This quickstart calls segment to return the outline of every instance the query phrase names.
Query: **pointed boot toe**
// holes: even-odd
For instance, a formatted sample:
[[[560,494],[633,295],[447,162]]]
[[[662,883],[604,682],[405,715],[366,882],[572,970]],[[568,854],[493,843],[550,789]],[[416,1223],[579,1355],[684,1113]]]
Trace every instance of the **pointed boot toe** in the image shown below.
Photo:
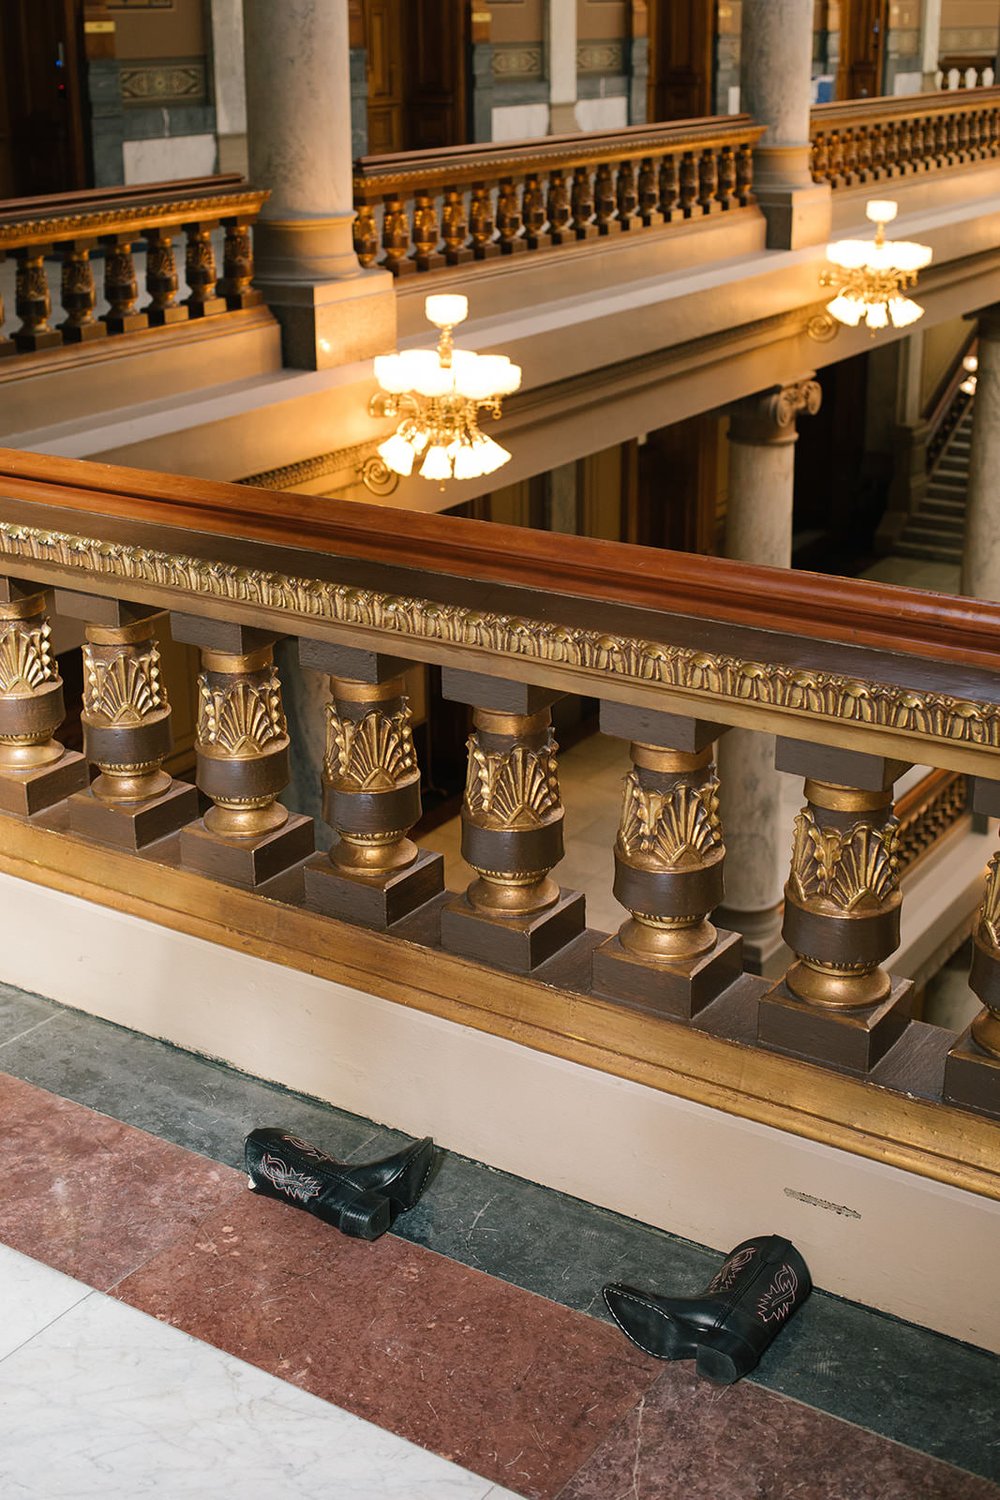
[[[694,1359],[698,1352],[698,1331],[675,1315],[674,1308],[684,1299],[661,1298],[624,1285],[610,1284],[603,1288],[604,1300],[614,1320],[625,1335],[644,1352],[663,1360]]]
[[[389,1199],[393,1217],[414,1208],[428,1181],[435,1162],[435,1150],[432,1138],[425,1137],[374,1163],[346,1167],[352,1181],[365,1188],[381,1193]]]

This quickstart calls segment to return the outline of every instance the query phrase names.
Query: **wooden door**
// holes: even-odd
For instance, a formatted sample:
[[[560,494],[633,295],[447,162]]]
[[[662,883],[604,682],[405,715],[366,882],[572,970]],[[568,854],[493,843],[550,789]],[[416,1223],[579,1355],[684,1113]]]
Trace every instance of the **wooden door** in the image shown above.
[[[842,0],[841,9],[840,53],[837,76],[837,98],[863,98],[880,96],[883,90],[885,42],[889,18],[889,0]]]
[[[649,51],[650,63],[648,108],[650,121],[696,118],[713,113],[713,73],[716,5],[713,0],[653,0],[649,8]]]
[[[405,149],[404,41],[403,34],[403,0],[365,0],[365,40],[367,51],[368,97],[368,153],[373,155],[388,154]]]
[[[405,0],[406,28],[406,150],[431,149],[466,143],[470,138],[467,122],[467,97],[466,78],[469,47],[469,8],[464,0]]]
[[[2,0],[0,7],[0,194],[5,197],[31,196],[71,191],[89,186],[86,135],[83,119],[82,55],[82,0]]]

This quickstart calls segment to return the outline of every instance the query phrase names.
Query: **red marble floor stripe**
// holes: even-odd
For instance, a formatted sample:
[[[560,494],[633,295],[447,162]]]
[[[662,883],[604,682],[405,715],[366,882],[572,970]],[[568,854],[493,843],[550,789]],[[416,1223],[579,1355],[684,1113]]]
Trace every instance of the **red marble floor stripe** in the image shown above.
[[[218,1208],[243,1196],[245,1180],[241,1174],[14,1078],[0,1074],[0,1119],[3,1123],[4,1163],[0,1179],[0,1241],[104,1291]]]
[[[610,1434],[561,1493],[558,1500],[999,1500],[1000,1488],[989,1482],[785,1397],[745,1383],[722,1389],[700,1380],[689,1363],[668,1366],[638,1404]]]
[[[544,1500],[555,1496],[659,1374],[661,1366],[629,1345],[614,1329],[390,1235],[372,1244],[346,1238],[293,1208],[245,1192],[240,1203],[224,1209],[124,1281],[114,1295],[203,1339],[522,1494]]]

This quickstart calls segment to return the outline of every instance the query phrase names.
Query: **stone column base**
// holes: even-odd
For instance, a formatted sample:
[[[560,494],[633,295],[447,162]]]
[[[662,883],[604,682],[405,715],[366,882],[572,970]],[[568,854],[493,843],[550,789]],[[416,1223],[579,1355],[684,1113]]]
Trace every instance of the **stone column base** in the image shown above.
[[[722,904],[712,915],[713,922],[718,926],[741,934],[743,939],[743,965],[745,972],[771,979],[780,979],[793,959],[792,952],[784,942],[781,932],[783,905],[779,904],[759,911],[740,911]]]
[[[556,103],[551,102],[549,107],[550,111],[549,122],[549,135],[560,135],[574,133],[580,130],[575,111],[576,107],[575,102]]]
[[[273,280],[257,276],[255,281],[282,330],[283,363],[290,368],[317,370],[345,365],[394,351],[396,344],[396,307],[393,276],[385,270],[358,271],[358,275],[343,279],[310,282]]]
[[[754,184],[754,196],[767,221],[766,247],[773,249],[795,249],[828,242],[831,235],[831,190],[828,183],[801,186]]]

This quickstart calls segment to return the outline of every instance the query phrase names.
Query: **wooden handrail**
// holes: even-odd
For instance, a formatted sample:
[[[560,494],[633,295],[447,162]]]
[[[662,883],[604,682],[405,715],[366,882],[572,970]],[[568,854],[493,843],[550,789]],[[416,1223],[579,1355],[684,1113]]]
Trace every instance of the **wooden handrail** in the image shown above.
[[[355,197],[358,202],[376,202],[391,185],[451,186],[495,179],[507,173],[519,174],[560,164],[566,167],[593,165],[647,154],[745,143],[755,144],[766,128],[753,122],[747,114],[732,115],[631,126],[612,131],[584,132],[499,143],[493,142],[359,158],[355,164]]]
[[[938,91],[932,93],[841,101],[816,107],[811,112],[811,168],[814,181],[829,183],[835,189],[926,171],[936,171],[996,157],[1000,152],[1000,88]]]
[[[270,192],[253,187],[237,174],[140,185],[131,190],[116,188],[83,193],[0,201],[0,252],[90,234],[94,236],[181,225],[197,218],[256,217]]]
[[[871,647],[886,659],[907,656],[950,665],[956,687],[975,666],[995,674],[1000,652],[1000,604],[869,581],[764,566],[406,510],[393,511],[390,527],[383,507],[0,449],[0,522],[69,529],[112,543],[125,534],[141,537],[154,527],[159,541],[195,557],[239,559],[256,568],[293,566],[316,577],[329,575],[329,564],[361,585],[367,563],[396,578],[401,592],[407,586],[445,604],[475,597],[483,610],[502,609],[516,598],[542,618],[561,615],[568,600],[597,615],[611,605],[624,623],[630,610],[637,635],[653,613],[660,620],[683,618],[720,627],[746,626],[777,639],[806,639],[844,648]]]
[[[928,91],[916,94],[880,96],[871,98],[836,101],[815,106],[810,110],[810,121],[814,130],[822,126],[861,122],[876,121],[913,115],[937,115],[958,112],[967,113],[1000,104],[1000,86],[971,91],[966,89]]]

